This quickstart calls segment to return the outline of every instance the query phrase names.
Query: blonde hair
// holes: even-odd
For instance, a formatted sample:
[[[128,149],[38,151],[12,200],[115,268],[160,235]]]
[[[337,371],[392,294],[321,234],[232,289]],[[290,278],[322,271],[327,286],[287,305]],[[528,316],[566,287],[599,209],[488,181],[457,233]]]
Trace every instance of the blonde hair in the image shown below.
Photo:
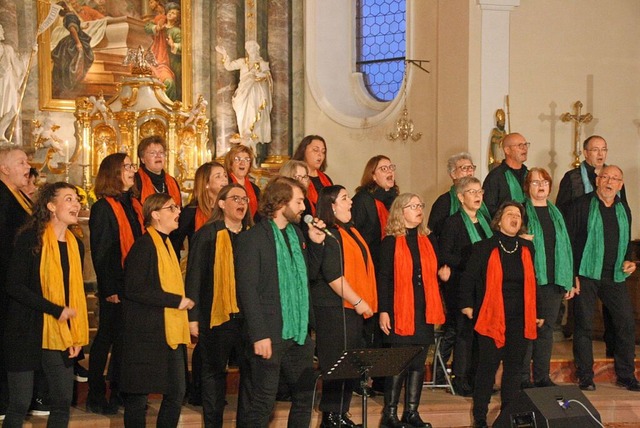
[[[386,227],[386,234],[395,237],[405,235],[407,230],[405,223],[403,211],[405,206],[415,197],[419,199],[421,203],[424,203],[422,199],[419,195],[412,193],[401,193],[394,201],[391,206]],[[423,220],[418,226],[418,235],[428,236],[431,233],[426,223],[424,215]]]

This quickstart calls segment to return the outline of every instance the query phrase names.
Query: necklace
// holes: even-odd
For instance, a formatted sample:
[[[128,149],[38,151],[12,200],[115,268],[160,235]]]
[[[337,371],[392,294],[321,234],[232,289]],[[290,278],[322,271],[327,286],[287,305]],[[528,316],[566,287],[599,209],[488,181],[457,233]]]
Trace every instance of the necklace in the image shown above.
[[[243,227],[241,224],[240,226],[234,228],[225,223],[225,227],[230,231],[235,234],[238,234],[242,231]]]
[[[498,239],[499,244],[501,248],[504,252],[508,254],[512,254],[516,252],[519,246],[519,244],[517,240],[516,240],[514,249],[509,251],[509,250],[506,249],[500,239]]]
[[[162,186],[160,191],[152,182],[152,185],[156,193],[165,193],[165,184],[163,181]]]

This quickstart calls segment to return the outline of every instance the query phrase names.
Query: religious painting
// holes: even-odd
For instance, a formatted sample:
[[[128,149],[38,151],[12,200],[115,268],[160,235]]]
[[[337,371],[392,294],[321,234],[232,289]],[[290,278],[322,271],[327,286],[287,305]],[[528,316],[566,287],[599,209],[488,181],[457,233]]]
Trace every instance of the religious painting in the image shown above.
[[[152,68],[154,76],[164,84],[169,98],[187,105],[191,104],[191,31],[190,26],[191,4],[189,0],[66,0],[55,3],[62,7],[53,24],[39,37],[38,42],[40,109],[74,111],[76,98],[103,95],[107,100],[116,93],[122,77],[130,75],[129,66],[122,65],[128,50],[141,46],[154,52],[156,63]],[[50,12],[50,4],[38,1],[38,19],[41,23]]]

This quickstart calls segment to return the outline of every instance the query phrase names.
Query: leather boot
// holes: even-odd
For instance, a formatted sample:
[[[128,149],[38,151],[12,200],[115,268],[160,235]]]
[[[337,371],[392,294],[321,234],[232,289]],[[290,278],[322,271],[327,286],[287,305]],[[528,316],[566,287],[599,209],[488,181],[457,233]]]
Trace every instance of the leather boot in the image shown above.
[[[419,414],[418,409],[424,381],[424,370],[418,371],[411,371],[408,373],[407,384],[405,395],[405,407],[401,421],[403,423],[408,427],[421,428],[432,428],[431,424],[422,420]]]
[[[321,428],[351,428],[362,427],[354,423],[349,417],[347,413],[342,414],[333,412],[323,412],[322,417]]]
[[[380,428],[406,428],[406,425],[399,421],[397,410],[398,410],[398,404],[403,383],[406,376],[406,372],[402,372],[399,376],[387,377],[385,382],[384,407],[382,417],[380,424]]]

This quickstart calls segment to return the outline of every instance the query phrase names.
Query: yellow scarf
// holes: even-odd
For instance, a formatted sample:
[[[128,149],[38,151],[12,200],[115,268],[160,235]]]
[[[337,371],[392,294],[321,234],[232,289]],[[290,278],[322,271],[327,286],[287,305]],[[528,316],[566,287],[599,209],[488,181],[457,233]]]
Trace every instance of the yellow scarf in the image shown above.
[[[157,252],[158,264],[158,271],[162,290],[169,293],[185,296],[184,285],[179,263],[177,257],[169,240],[167,239],[165,244],[157,231],[153,227],[148,227],[147,232],[151,237]],[[179,344],[188,344],[190,340],[187,311],[174,308],[164,308],[165,332],[167,343],[172,349],[176,349]]]
[[[30,215],[32,215],[32,202],[20,191],[7,186],[7,187],[24,210]]]
[[[69,272],[69,307],[76,309],[76,316],[68,321],[61,322],[50,314],[44,314],[43,333],[43,340],[42,345],[43,349],[63,351],[73,346],[82,346],[89,343],[89,334],[87,310],[82,273],[82,268],[78,245],[75,236],[67,229],[65,233],[68,252]],[[55,233],[52,224],[49,224],[43,233],[40,268],[40,276],[42,292],[44,298],[59,306],[66,306],[65,299],[64,279],[59,248]]]
[[[230,314],[239,312],[236,295],[236,284],[234,270],[233,250],[229,233],[225,228],[217,232],[216,243],[216,247],[214,259],[213,290],[213,300],[211,312],[210,328],[220,325],[230,319]]]

